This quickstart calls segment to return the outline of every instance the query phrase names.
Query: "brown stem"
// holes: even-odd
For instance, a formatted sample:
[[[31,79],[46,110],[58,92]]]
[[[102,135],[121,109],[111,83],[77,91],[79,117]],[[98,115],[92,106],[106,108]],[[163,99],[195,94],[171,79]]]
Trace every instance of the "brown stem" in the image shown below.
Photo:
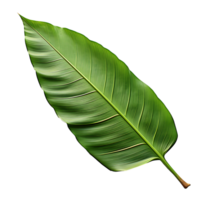
[[[180,178],[179,180],[181,184],[182,184],[185,189],[191,185],[187,183],[182,179]]]

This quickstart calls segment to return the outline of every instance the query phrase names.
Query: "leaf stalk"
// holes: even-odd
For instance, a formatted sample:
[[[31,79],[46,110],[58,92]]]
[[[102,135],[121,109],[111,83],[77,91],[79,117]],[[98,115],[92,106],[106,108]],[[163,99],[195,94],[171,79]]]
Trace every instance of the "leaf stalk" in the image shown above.
[[[174,176],[175,176],[185,189],[189,187],[191,185],[189,184],[182,179],[176,172],[169,164],[165,159],[164,157],[160,157],[160,159],[165,166],[170,170],[168,171],[171,171]]]

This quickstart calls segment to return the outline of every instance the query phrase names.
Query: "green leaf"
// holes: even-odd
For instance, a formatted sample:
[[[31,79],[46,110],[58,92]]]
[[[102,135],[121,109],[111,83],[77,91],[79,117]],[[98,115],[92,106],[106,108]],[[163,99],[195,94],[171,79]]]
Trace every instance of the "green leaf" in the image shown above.
[[[20,16],[24,25],[26,46],[40,85],[44,92],[47,100],[54,109],[59,118],[68,124],[69,129],[76,137],[79,143],[95,158],[106,167],[113,171],[121,171],[130,169],[136,167],[154,160],[161,160],[164,164],[186,188],[190,185],[183,181],[180,177],[171,167],[164,158],[165,153],[173,146],[177,139],[177,133],[173,119],[166,107],[156,95],[153,90],[135,76],[123,62],[107,49],[95,42],[91,41],[83,35],[68,29],[59,27],[43,22],[30,20]]]

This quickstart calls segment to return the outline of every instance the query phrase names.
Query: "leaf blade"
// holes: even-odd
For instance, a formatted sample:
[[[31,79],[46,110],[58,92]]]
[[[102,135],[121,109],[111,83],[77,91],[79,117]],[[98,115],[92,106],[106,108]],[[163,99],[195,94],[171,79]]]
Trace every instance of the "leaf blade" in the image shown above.
[[[60,118],[67,123],[70,129],[74,134],[81,145],[85,147],[87,151],[108,168],[115,171],[125,170],[145,163],[155,159],[159,159],[167,166],[166,162],[163,156],[172,145],[176,142],[177,134],[173,119],[165,106],[150,88],[136,77],[133,73],[129,71],[128,67],[112,53],[97,43],[91,41],[84,36],[80,34],[65,28],[56,27],[48,23],[29,20],[21,16],[25,26],[26,44],[33,65],[35,69],[41,86],[49,103],[53,107]],[[109,144],[107,136],[101,134],[101,142],[96,147],[93,141],[88,143],[89,139],[85,136],[80,136],[79,132],[83,133],[83,126],[95,134],[96,124],[104,124],[109,121],[109,125],[114,119],[114,127],[121,123],[124,130],[115,131],[115,136]],[[162,132],[165,127],[166,121],[170,126],[170,131],[163,136]],[[149,122],[148,111],[152,109],[152,104],[154,105],[152,115]],[[157,118],[160,106],[162,110],[161,117]],[[94,139],[103,130],[100,128],[93,138]],[[51,81],[45,80],[45,76],[50,76]],[[44,69],[44,64],[48,64],[48,69]],[[128,129],[127,123],[132,131],[124,131]],[[108,152],[101,152],[103,148]],[[52,67],[58,71],[52,71]],[[77,93],[72,96],[73,91]],[[63,43],[59,40],[62,38]],[[71,73],[70,76],[65,75]],[[120,118],[120,122],[116,120]],[[122,131],[124,135],[120,135]],[[119,142],[116,138],[120,138]],[[44,40],[42,43],[41,38]],[[79,130],[81,125],[81,131]]]

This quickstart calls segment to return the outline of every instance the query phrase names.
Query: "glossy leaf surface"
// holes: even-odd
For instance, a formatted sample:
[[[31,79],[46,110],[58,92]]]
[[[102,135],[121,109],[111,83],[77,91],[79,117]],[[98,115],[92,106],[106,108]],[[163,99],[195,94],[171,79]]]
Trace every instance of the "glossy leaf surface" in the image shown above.
[[[55,26],[48,23],[30,20],[20,16],[23,22],[25,31],[25,40],[27,48],[31,61],[36,72],[39,83],[45,94],[47,100],[61,119],[68,124],[69,128],[76,137],[80,144],[94,157],[110,170],[117,171],[126,170],[149,162],[156,159],[160,159],[165,165],[180,181],[180,177],[176,173],[169,165],[164,158],[165,153],[170,149],[177,139],[177,133],[173,119],[166,107],[151,89],[134,75],[125,64],[106,48],[78,33],[68,29]]]

